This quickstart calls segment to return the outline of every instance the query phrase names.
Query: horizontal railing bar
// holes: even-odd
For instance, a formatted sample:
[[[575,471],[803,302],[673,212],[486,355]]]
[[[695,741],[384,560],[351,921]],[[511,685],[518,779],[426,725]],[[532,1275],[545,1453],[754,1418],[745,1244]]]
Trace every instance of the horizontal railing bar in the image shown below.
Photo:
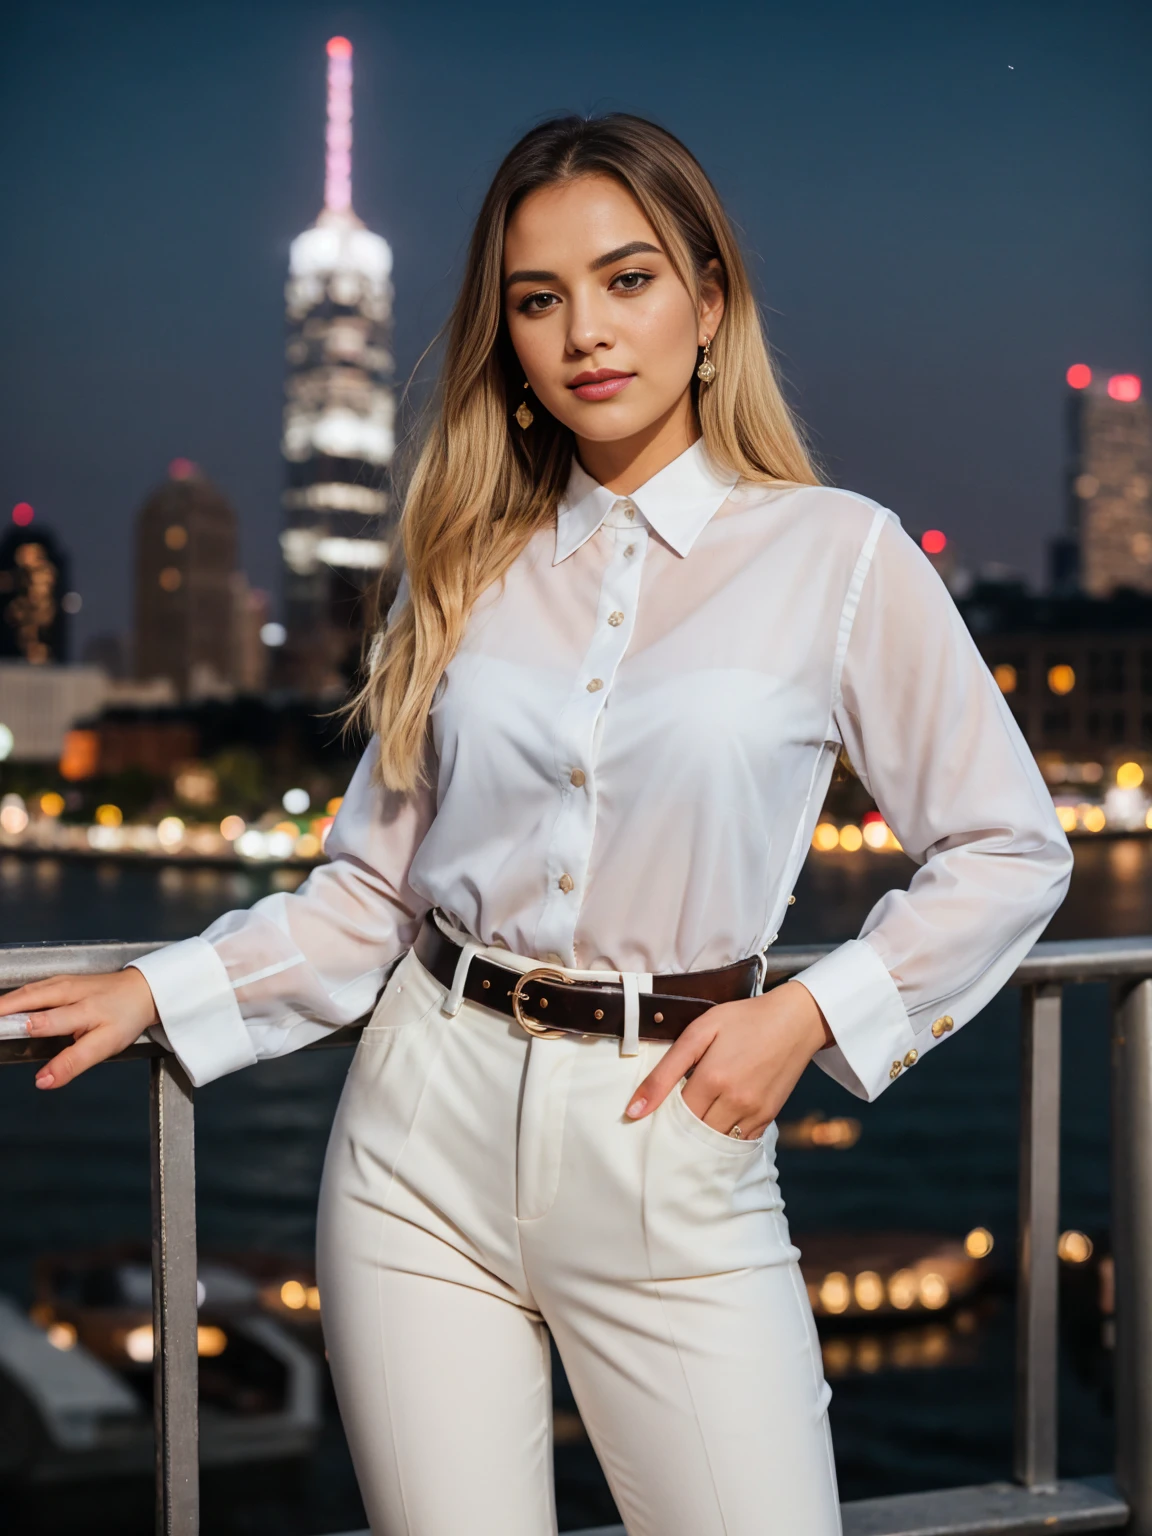
[[[1068,984],[1152,976],[1152,936],[1075,941],[1040,941],[1008,980],[1007,985]],[[0,992],[58,974],[79,975],[118,969],[134,959],[163,947],[165,942],[94,941],[74,944],[44,943],[0,945]],[[773,949],[768,981],[784,980],[833,951],[836,945],[815,945]],[[4,1021],[0,1016],[0,1065],[45,1060],[58,1049],[51,1040],[31,1041],[24,1037],[3,1039]],[[303,1049],[321,1049],[353,1044],[362,1022],[337,1031]],[[160,1048],[143,1038],[113,1060],[126,1060],[156,1055]]]
[[[1073,983],[1152,975],[1152,935],[1144,936],[1064,941],[1039,941],[1005,984]],[[79,943],[33,943],[0,945],[0,991],[57,974],[81,974],[119,968],[138,957],[165,946],[163,942],[94,941]],[[794,974],[836,949],[833,943],[775,948],[769,951],[769,975],[775,979]]]
[[[1115,978],[1152,976],[1152,936],[1038,942],[1005,983],[1014,986],[1048,983],[1074,984],[1109,980]],[[769,977],[773,979],[793,974],[833,951],[836,945],[815,945],[769,950]]]
[[[1048,1491],[1033,1492],[1011,1483],[997,1483],[846,1502],[841,1507],[844,1536],[1034,1536],[1122,1528],[1128,1517],[1128,1507],[1117,1495],[1111,1478],[1061,1481]],[[626,1536],[623,1524],[570,1532],[567,1536]],[[342,1536],[370,1536],[369,1531],[347,1532]]]

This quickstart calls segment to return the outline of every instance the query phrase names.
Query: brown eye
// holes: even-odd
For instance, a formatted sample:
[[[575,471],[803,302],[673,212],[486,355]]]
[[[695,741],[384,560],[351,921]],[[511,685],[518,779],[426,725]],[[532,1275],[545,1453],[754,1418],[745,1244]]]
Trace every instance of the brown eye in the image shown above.
[[[517,306],[519,312],[528,314],[545,312],[554,306],[555,295],[545,292],[538,292],[526,296]]]
[[[631,294],[641,291],[649,285],[653,279],[651,274],[635,271],[617,274],[610,286],[618,291]]]

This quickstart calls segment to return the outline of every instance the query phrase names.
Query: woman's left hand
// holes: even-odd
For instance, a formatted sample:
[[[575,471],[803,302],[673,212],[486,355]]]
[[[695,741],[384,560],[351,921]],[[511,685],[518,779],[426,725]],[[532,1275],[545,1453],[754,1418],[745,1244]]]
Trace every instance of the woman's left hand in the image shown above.
[[[744,1138],[757,1138],[780,1111],[814,1053],[835,1041],[813,996],[800,982],[787,982],[758,997],[715,1005],[693,1022],[672,1045],[636,1091],[625,1113],[634,1120],[654,1111],[683,1077],[692,1072],[683,1093],[684,1102],[703,1122],[725,1135],[738,1125]]]

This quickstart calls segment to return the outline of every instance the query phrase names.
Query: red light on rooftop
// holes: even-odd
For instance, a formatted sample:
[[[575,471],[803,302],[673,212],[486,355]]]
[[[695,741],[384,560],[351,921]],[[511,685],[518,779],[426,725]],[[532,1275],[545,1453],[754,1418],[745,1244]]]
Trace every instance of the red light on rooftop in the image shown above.
[[[169,477],[174,480],[185,480],[193,477],[196,472],[196,466],[190,459],[179,457],[172,460],[168,467]]]
[[[1112,399],[1123,402],[1134,402],[1140,398],[1142,386],[1140,378],[1135,375],[1127,374],[1113,376],[1108,380],[1107,389],[1108,394]]]
[[[1092,381],[1092,372],[1089,366],[1081,363],[1072,365],[1066,372],[1066,381],[1071,388],[1079,390],[1086,388]]]
[[[339,58],[350,58],[353,51],[352,45],[348,39],[342,36],[336,36],[327,41],[327,52],[330,57]]]
[[[929,555],[941,554],[947,545],[946,535],[940,530],[933,529],[925,532],[920,539],[922,549]]]
[[[19,502],[12,508],[12,520],[17,526],[24,527],[29,525],[33,521],[34,510],[30,503],[24,502]]]

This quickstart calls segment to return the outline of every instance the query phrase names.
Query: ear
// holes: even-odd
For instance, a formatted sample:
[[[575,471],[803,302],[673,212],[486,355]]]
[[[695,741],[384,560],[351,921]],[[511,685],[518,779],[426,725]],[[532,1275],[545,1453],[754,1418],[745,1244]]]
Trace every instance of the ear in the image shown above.
[[[703,345],[706,338],[714,338],[725,313],[725,288],[722,269],[718,260],[713,259],[701,276],[699,299],[699,345]]]

